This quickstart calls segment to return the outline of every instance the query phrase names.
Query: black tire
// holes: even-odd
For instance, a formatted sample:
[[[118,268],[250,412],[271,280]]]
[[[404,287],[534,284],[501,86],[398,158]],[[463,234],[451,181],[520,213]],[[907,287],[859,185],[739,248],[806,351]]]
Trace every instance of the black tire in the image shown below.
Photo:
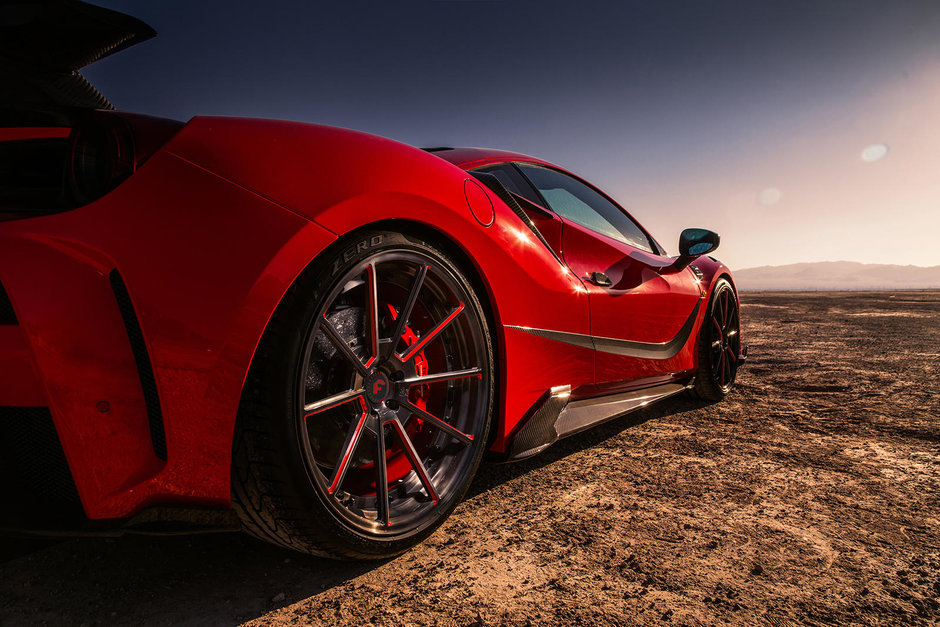
[[[735,291],[729,281],[723,278],[717,281],[709,301],[708,310],[699,335],[698,346],[698,369],[695,381],[695,394],[703,400],[720,401],[729,394],[735,382],[741,346],[740,341],[739,307]]]
[[[243,394],[235,436],[232,479],[233,505],[247,531],[256,537],[304,553],[339,559],[377,559],[395,556],[426,538],[448,517],[464,495],[484,453],[493,407],[495,374],[490,326],[473,286],[451,256],[433,244],[403,233],[376,231],[361,234],[332,249],[295,282],[271,319],[250,369]]]

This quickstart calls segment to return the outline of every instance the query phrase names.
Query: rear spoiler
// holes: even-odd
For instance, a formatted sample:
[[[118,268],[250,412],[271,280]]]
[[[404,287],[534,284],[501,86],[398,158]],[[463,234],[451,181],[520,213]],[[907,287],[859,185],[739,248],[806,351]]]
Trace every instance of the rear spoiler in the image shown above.
[[[113,105],[77,71],[97,60],[156,36],[156,32],[142,21],[118,12],[87,4],[78,0],[0,0],[0,107],[72,107],[102,109],[114,109]]]

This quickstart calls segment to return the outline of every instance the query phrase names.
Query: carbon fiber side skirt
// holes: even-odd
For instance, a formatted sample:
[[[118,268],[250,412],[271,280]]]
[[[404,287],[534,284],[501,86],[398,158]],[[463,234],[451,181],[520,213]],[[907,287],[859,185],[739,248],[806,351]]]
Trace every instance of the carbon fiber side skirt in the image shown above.
[[[684,383],[667,383],[654,387],[601,397],[568,402],[570,386],[553,387],[539,406],[511,443],[508,458],[511,462],[533,456],[559,440],[681,392],[690,386]]]

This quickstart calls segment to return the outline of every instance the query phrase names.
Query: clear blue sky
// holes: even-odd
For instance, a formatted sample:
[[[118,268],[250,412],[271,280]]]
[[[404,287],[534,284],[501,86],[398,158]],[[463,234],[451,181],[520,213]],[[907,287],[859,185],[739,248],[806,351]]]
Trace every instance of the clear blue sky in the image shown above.
[[[940,264],[940,143],[940,1],[630,2],[475,0],[296,2],[221,2],[96,0],[98,4],[139,17],[157,29],[159,37],[86,68],[85,75],[119,108],[186,120],[201,113],[294,119],[361,129],[417,145],[472,145],[504,148],[541,156],[579,173],[616,197],[671,251],[683,226],[706,226],[722,233],[721,257],[734,267],[836,259],[889,263]]]

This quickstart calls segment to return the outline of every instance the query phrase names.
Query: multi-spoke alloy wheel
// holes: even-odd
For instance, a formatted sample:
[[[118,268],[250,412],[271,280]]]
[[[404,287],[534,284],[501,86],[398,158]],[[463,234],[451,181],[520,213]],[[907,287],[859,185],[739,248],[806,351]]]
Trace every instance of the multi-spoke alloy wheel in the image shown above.
[[[428,523],[428,513],[462,489],[463,470],[474,463],[474,440],[482,436],[486,421],[488,368],[483,323],[467,305],[468,296],[450,270],[433,258],[417,251],[393,250],[374,254],[348,270],[327,298],[308,336],[301,371],[302,418],[300,434],[311,476],[328,496],[334,511],[355,527],[372,534],[400,535]]]
[[[740,341],[739,310],[735,292],[729,282],[721,278],[716,285],[712,293],[706,318],[700,333],[699,346],[699,367],[696,382],[696,391],[699,396],[708,400],[720,400],[730,392],[736,377],[741,346]]]
[[[291,469],[291,485],[301,484],[297,495],[289,495],[290,511],[270,513],[248,506],[239,494],[238,476],[233,483],[236,507],[250,531],[307,552],[357,557],[379,557],[398,553],[430,533],[456,506],[478,465],[486,440],[493,395],[493,362],[489,332],[483,310],[469,282],[447,256],[427,244],[397,233],[372,234],[336,255],[312,280],[302,280],[293,288],[282,335],[272,348],[293,355],[293,369],[274,366],[273,371],[294,381],[286,387],[294,399],[278,405],[291,409],[293,415],[279,417],[284,424],[294,425],[292,434],[280,429],[275,444],[297,462]],[[272,517],[283,527],[298,510],[310,510],[310,519],[302,519],[304,532],[293,531],[287,543],[269,528]],[[239,420],[245,435],[257,422],[244,415]],[[279,490],[274,482],[264,482],[267,490]],[[240,469],[236,450],[236,476]]]

